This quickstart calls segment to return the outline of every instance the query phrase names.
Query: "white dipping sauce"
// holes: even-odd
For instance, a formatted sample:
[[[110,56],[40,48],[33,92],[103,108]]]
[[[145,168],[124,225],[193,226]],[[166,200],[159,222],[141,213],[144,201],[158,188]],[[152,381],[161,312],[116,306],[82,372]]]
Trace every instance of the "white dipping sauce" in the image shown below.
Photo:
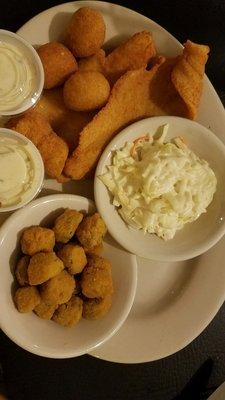
[[[23,142],[14,138],[0,137],[0,209],[6,207],[13,206],[22,203],[32,198],[35,194],[39,185],[42,174],[42,164],[34,151],[32,144]]]
[[[36,83],[36,72],[34,64],[32,63],[21,48],[10,43],[2,41],[0,41],[0,112],[8,111],[16,109],[19,106],[33,93]]]

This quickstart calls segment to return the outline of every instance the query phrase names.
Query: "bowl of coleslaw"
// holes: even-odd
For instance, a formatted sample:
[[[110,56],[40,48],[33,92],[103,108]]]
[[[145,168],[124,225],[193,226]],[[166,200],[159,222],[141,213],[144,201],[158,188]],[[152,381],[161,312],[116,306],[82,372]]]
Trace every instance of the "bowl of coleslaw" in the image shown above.
[[[105,221],[110,234],[126,249],[132,253],[145,258],[161,261],[180,261],[195,257],[203,253],[215,244],[225,234],[225,209],[224,205],[225,193],[225,146],[210,130],[193,121],[178,117],[165,117],[148,118],[135,123],[126,128],[111,141],[103,153],[97,167],[95,177],[95,201],[98,209]]]

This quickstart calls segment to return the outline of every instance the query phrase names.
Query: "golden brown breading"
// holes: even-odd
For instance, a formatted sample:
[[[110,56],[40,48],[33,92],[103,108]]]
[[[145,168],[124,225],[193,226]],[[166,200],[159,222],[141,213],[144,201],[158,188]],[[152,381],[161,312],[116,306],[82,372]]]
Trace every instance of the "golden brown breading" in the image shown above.
[[[64,86],[63,93],[64,100],[65,104],[69,109],[77,111],[92,111],[100,108],[105,105],[108,99],[110,92],[110,86],[107,80],[101,72],[95,71],[78,71],[70,77],[66,82]]]
[[[44,89],[50,89],[60,85],[64,83],[67,78],[78,69],[77,63],[72,53],[62,44],[58,42],[49,42],[39,47],[37,51],[42,63],[44,71]]]
[[[64,270],[57,275],[50,279],[42,285],[40,291],[42,300],[48,304],[54,305],[55,304],[61,304],[65,303],[70,300],[70,299],[75,288],[75,281],[73,277],[67,272]]]
[[[14,299],[16,306],[19,312],[24,313],[32,311],[40,302],[41,298],[38,291],[36,287],[31,286],[27,286],[17,289],[17,290],[15,294]]]
[[[66,303],[59,306],[55,312],[52,319],[56,322],[63,326],[67,327],[71,327],[77,324],[80,320],[82,316],[83,303],[82,299],[77,296],[72,296],[72,298]]]
[[[102,49],[100,49],[93,55],[89,57],[80,59],[78,62],[78,70],[81,71],[97,71],[103,74],[104,76],[105,71],[104,67],[105,59],[105,51]]]
[[[105,38],[105,24],[102,15],[96,10],[89,7],[82,7],[75,12],[72,17],[66,32],[65,43],[75,56],[80,57],[86,57],[90,56],[94,54],[101,48]]]
[[[28,256],[23,256],[18,262],[15,269],[15,274],[18,282],[20,286],[25,286],[29,284],[28,277],[28,272],[27,272],[30,259],[30,257]]]
[[[99,244],[99,245],[89,249],[85,247],[84,248],[85,253],[89,256],[96,255],[100,255],[102,253],[103,249],[103,243]]]
[[[50,320],[52,317],[55,311],[58,306],[59,305],[52,305],[45,303],[42,299],[41,302],[35,307],[33,311],[41,318],[43,319]]]
[[[92,249],[96,247],[97,246],[101,245],[103,237],[105,236],[107,229],[105,224],[103,220],[99,214],[97,213],[96,213],[92,215],[85,217],[81,223],[78,227],[76,231],[76,235],[80,243],[87,249]]]
[[[37,285],[42,284],[42,283],[47,281],[58,274],[64,269],[64,265],[62,261],[58,258],[54,252],[47,252],[49,253],[40,252],[31,257],[30,262],[28,268],[28,276],[30,285]]]
[[[105,296],[113,293],[113,285],[111,269],[111,263],[106,259],[102,257],[96,256],[92,256],[88,261],[87,265],[82,272],[81,283],[82,292],[86,297],[91,298],[104,298]]]
[[[63,262],[65,266],[70,274],[76,274],[81,273],[87,263],[87,259],[84,250],[81,246],[72,244],[73,243],[69,243],[62,247],[58,252],[58,256]]]
[[[57,242],[67,243],[73,236],[75,233],[77,228],[81,222],[83,218],[83,214],[75,210],[67,209],[64,212],[56,218],[53,229],[55,236]]]
[[[52,252],[55,244],[55,236],[53,230],[46,228],[38,226],[33,226],[28,228],[27,228],[23,231],[21,239],[21,248],[23,253],[31,256],[39,252]]]
[[[107,56],[105,60],[104,67],[105,73],[111,82],[115,82],[119,78],[126,72],[131,70],[135,70],[147,66],[152,57],[156,56],[156,51],[154,42],[151,33],[147,31],[143,31],[135,34],[126,41],[116,48]]]
[[[112,304],[112,295],[110,294],[108,295],[107,295],[103,298],[85,299],[83,303],[83,311],[82,315],[85,319],[92,320],[96,320],[101,318],[105,316],[108,312]]]
[[[36,146],[40,152],[44,163],[46,173],[50,176],[54,178],[60,177],[66,161],[68,154],[69,149],[65,141],[55,134],[50,125],[47,121],[43,116],[36,112],[31,111],[17,118],[10,120],[6,126],[22,134],[32,141]]]

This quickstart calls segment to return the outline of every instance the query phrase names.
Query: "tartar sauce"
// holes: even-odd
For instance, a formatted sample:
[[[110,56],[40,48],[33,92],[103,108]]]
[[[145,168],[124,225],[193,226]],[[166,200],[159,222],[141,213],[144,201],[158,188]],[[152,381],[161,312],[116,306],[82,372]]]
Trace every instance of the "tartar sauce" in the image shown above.
[[[34,90],[36,82],[36,72],[34,64],[32,63],[20,47],[8,42],[0,41],[0,113],[6,111],[11,111],[15,110],[18,106],[22,105],[25,100],[31,95]]]
[[[23,142],[14,138],[3,136],[1,138],[1,129],[0,132],[0,209],[7,207],[14,206],[18,204],[23,203],[32,199],[36,193],[41,181],[43,177],[43,166],[41,160],[34,151],[32,144]]]
[[[187,223],[194,221],[204,212],[211,202],[216,190],[217,180],[215,174],[206,161],[201,159],[187,147],[181,138],[176,138],[171,142],[164,142],[169,125],[164,125],[158,138],[147,135],[131,143],[126,143],[122,149],[115,151],[111,165],[107,167],[108,171],[99,177],[113,195],[113,204],[117,207],[118,211],[127,224],[137,229],[141,229],[145,232],[154,233],[165,240],[172,239],[177,231],[181,229]]]

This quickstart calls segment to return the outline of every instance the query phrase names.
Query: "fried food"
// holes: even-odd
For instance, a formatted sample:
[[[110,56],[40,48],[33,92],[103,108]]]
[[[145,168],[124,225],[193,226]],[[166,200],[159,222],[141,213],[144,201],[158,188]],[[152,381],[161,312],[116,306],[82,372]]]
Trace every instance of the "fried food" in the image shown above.
[[[43,283],[47,281],[58,274],[64,269],[64,265],[62,261],[58,258],[54,252],[47,252],[49,253],[40,252],[31,257],[30,262],[28,268],[28,276],[30,285],[38,285]]]
[[[85,217],[81,223],[78,227],[76,233],[76,235],[80,243],[87,249],[92,249],[102,244],[103,237],[105,236],[107,229],[105,224],[103,220],[99,214],[96,213],[92,215]]]
[[[108,295],[107,295],[103,298],[85,299],[83,303],[83,311],[82,315],[85,319],[92,320],[96,320],[101,318],[105,316],[108,312],[112,304],[112,295],[110,294]]]
[[[42,285],[40,291],[42,300],[46,303],[50,305],[62,304],[65,303],[70,300],[70,299],[75,288],[75,281],[73,277],[67,272],[64,270],[57,274],[57,275],[50,279]]]
[[[75,210],[66,209],[63,213],[56,218],[53,230],[55,234],[56,241],[59,242],[66,243],[72,238],[76,231],[83,218],[83,214]]]
[[[45,303],[42,299],[41,301],[33,310],[39,317],[46,320],[50,320],[52,317],[55,311],[58,306],[59,305],[52,305]]]
[[[170,59],[159,57],[156,64],[148,71],[144,69],[129,71],[118,80],[112,89],[111,94],[107,103],[84,129],[80,134],[79,144],[73,153],[71,157],[68,158],[64,169],[64,173],[74,179],[81,179],[88,175],[95,166],[102,152],[107,144],[122,128],[135,121],[147,117],[165,115],[175,115],[183,117],[194,118],[197,112],[201,95],[203,74],[208,52],[208,47],[188,42],[185,46],[184,53],[180,56]]]
[[[105,37],[105,33],[106,27],[102,16],[97,10],[87,7],[82,7],[75,12],[72,17],[66,32],[65,43],[67,47],[71,50],[75,57],[87,57],[92,55],[96,53],[101,47],[104,42]]]
[[[55,312],[52,319],[56,322],[63,326],[67,327],[71,327],[77,324],[80,320],[82,316],[83,303],[82,299],[77,296],[72,296],[72,298],[65,304],[60,305]]]
[[[81,246],[72,244],[73,243],[69,243],[62,247],[58,252],[58,256],[63,262],[65,266],[70,274],[76,274],[81,273],[87,263],[87,259],[84,250]]]
[[[103,49],[99,49],[95,54],[89,57],[80,59],[78,62],[78,70],[81,71],[96,71],[102,73],[104,76],[105,70],[104,66],[105,62],[105,52]]]
[[[23,253],[32,256],[36,253],[41,252],[52,252],[55,244],[55,236],[53,230],[46,228],[45,228],[38,226],[33,226],[24,230],[22,234],[21,241],[21,248]]]
[[[156,51],[153,39],[151,33],[147,31],[143,31],[135,34],[130,38],[119,46],[114,49],[105,59],[104,68],[105,73],[111,82],[115,82],[119,78],[126,72],[131,70],[135,70],[144,67],[146,67],[150,60],[156,55]]]
[[[86,297],[91,298],[104,298],[105,296],[113,293],[113,285],[111,269],[111,263],[106,259],[102,257],[96,256],[92,256],[88,261],[87,265],[82,272],[81,283],[82,292]]]
[[[95,71],[78,71],[69,78],[64,85],[63,94],[65,105],[70,109],[77,111],[91,111],[100,108],[105,105],[108,99],[110,92],[110,86],[104,75],[99,72]]]
[[[28,272],[27,272],[30,259],[30,257],[28,256],[23,256],[18,262],[15,269],[15,275],[18,282],[20,286],[25,286],[29,284],[28,277]]]
[[[44,89],[50,89],[60,85],[64,83],[67,78],[78,69],[77,63],[72,53],[62,44],[58,42],[49,42],[39,47],[37,51],[42,63],[44,71]]]
[[[17,118],[12,118],[6,126],[24,135],[33,142],[40,152],[44,163],[46,173],[51,177],[56,178],[60,177],[66,161],[68,154],[69,149],[65,141],[55,134],[50,125],[44,117],[37,113],[29,112],[24,115]]]
[[[89,256],[96,255],[100,255],[102,253],[103,249],[103,245],[101,242],[99,245],[89,249],[85,247],[84,248],[85,253]]]
[[[36,287],[31,286],[28,286],[17,289],[17,290],[15,294],[14,299],[16,306],[19,312],[24,313],[30,312],[40,303],[41,299],[41,298],[38,291]]]
[[[63,92],[62,88],[56,88],[58,89],[46,90],[44,91],[39,101],[35,107],[31,112],[40,114],[47,120],[54,132],[59,136],[66,142],[68,146],[70,151],[74,150],[78,144],[80,131],[90,122],[94,115],[93,112],[79,112],[68,110],[65,105],[63,99]]]

